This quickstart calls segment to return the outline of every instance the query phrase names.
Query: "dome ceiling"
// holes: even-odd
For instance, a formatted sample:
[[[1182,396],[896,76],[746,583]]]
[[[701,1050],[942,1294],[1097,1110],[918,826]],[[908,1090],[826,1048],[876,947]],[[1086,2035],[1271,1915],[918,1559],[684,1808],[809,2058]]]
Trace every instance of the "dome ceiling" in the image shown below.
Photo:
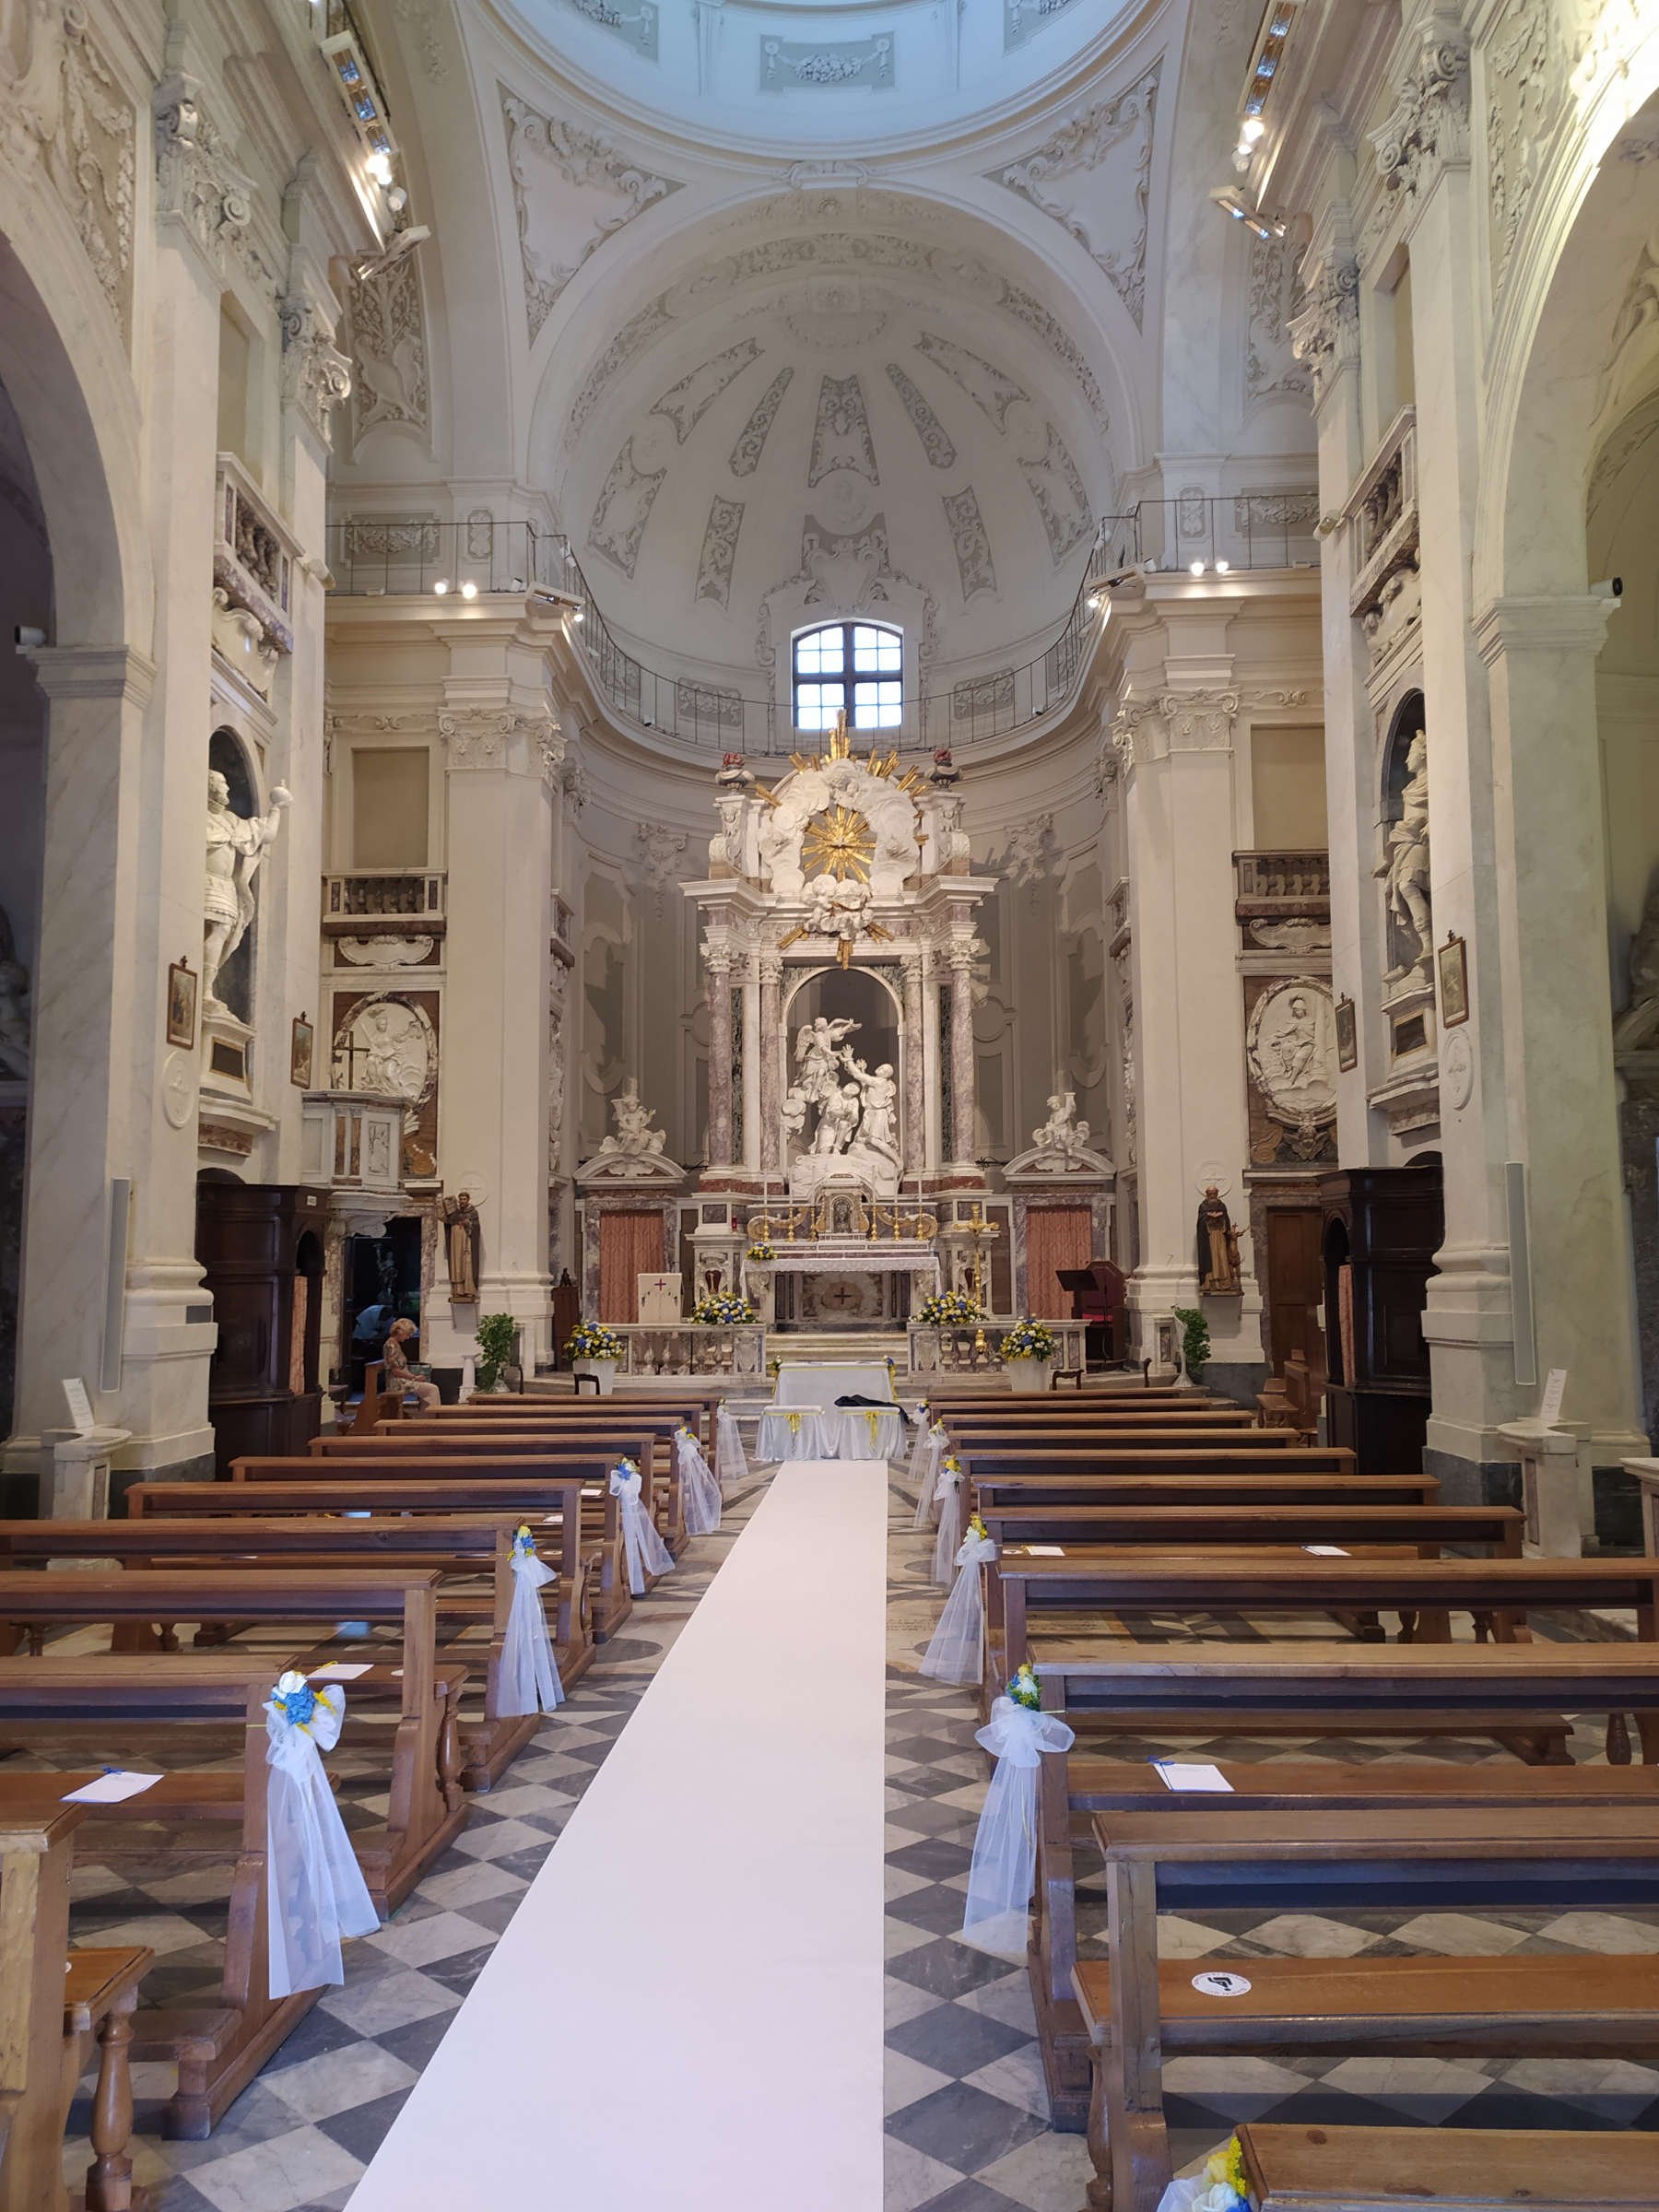
[[[963,664],[1029,643],[1065,613],[1113,484],[1104,398],[1081,347],[1037,298],[966,247],[881,224],[854,234],[817,230],[707,258],[635,312],[574,382],[557,429],[543,416],[548,482],[605,616],[639,643],[730,671],[763,666],[811,606],[841,614],[885,606],[927,653]],[[561,361],[547,384],[565,384]]]

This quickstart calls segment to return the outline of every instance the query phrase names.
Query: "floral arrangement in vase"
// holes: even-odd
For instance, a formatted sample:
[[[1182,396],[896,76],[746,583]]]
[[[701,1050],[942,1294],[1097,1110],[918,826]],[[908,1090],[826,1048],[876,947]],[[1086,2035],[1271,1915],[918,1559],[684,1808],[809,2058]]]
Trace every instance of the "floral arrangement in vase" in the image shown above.
[[[601,1323],[580,1321],[562,1347],[566,1359],[584,1359],[597,1360],[621,1360],[627,1352],[624,1341],[617,1332]]]
[[[1051,1360],[1055,1357],[1056,1341],[1053,1333],[1042,1321],[1028,1316],[1018,1321],[1003,1336],[1000,1350],[1003,1360],[1029,1359],[1044,1361]]]
[[[773,1261],[776,1255],[774,1248],[770,1242],[760,1241],[749,1246],[747,1253],[747,1257],[748,1261],[757,1265],[763,1265]]]
[[[931,1326],[977,1325],[984,1317],[975,1300],[966,1292],[954,1290],[931,1295],[923,1304],[916,1317],[921,1324]]]
[[[705,1325],[722,1325],[728,1326],[752,1324],[757,1319],[757,1311],[748,1300],[738,1294],[727,1292],[711,1292],[699,1299],[692,1310],[691,1318],[694,1323]]]

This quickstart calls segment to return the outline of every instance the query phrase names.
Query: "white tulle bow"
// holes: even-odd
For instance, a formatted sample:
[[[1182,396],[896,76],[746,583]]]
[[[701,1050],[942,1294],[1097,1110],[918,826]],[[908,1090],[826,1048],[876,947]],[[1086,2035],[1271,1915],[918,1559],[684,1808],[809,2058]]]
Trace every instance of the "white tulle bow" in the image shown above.
[[[975,1947],[1001,1956],[1023,1959],[1027,1951],[1028,1911],[1035,1877],[1038,1775],[1042,1752],[1068,1750],[1075,1739],[1072,1729],[1055,1715],[1022,1706],[1005,1695],[994,1700],[988,1724],[976,1732],[976,1741],[997,1760],[978,1827],[971,1867],[961,1936]]]
[[[322,1764],[321,1754],[336,1744],[345,1714],[345,1695],[332,1684],[313,1689],[302,1673],[284,1672],[267,1703],[267,1936],[269,1994],[276,1998],[344,1981],[341,1939],[371,1933],[380,1924]]]
[[[722,1504],[721,1488],[690,1430],[682,1424],[675,1435],[685,1524],[688,1535],[697,1536],[717,1532],[721,1524]]]
[[[729,1489],[735,1484],[747,1483],[749,1471],[737,1421],[723,1401],[718,1408],[716,1430],[716,1470],[722,1488]]]
[[[956,1554],[957,1576],[934,1636],[918,1669],[921,1674],[947,1683],[962,1684],[981,1681],[983,1673],[984,1619],[981,1567],[998,1557],[998,1547],[988,1535],[977,1535],[971,1530]]]
[[[910,1474],[919,1486],[913,1525],[918,1532],[932,1524],[936,1500],[935,1488],[941,1458],[947,1440],[943,1423],[931,1423],[924,1412],[920,1418],[917,1437],[912,1452]]]
[[[937,1585],[950,1584],[957,1553],[963,1536],[965,1475],[951,1457],[941,1465],[934,1491],[939,1506],[938,1526],[933,1560],[932,1579]]]
[[[609,1490],[619,1501],[629,1592],[636,1596],[644,1594],[646,1572],[658,1576],[672,1571],[674,1561],[641,1500],[641,1478],[640,1468],[626,1457],[613,1470],[609,1478]]]
[[[498,1712],[508,1718],[553,1710],[565,1699],[540,1593],[545,1584],[557,1579],[556,1572],[537,1557],[532,1534],[526,1524],[515,1533],[511,1559],[514,1585],[503,1645],[499,1685]]]

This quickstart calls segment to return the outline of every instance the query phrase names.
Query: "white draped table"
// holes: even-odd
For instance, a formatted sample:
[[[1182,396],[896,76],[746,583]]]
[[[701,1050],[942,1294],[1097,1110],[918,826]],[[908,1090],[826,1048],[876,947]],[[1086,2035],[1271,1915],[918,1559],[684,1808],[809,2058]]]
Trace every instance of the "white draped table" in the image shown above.
[[[895,1459],[905,1452],[905,1423],[894,1399],[892,1376],[884,1362],[804,1362],[782,1364],[771,1406],[761,1413],[758,1451],[761,1461],[840,1458],[851,1460]],[[886,1406],[838,1406],[834,1401],[844,1394],[889,1401]]]

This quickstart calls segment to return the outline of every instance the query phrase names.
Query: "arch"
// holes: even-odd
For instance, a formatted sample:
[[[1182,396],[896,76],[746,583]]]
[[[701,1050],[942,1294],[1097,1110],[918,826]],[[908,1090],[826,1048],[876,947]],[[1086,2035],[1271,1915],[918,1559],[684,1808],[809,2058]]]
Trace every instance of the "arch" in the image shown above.
[[[0,167],[0,377],[12,401],[29,453],[47,526],[55,572],[53,643],[60,646],[129,645],[147,654],[153,631],[153,582],[140,486],[142,420],[119,330],[65,211],[50,193],[25,188]]]

